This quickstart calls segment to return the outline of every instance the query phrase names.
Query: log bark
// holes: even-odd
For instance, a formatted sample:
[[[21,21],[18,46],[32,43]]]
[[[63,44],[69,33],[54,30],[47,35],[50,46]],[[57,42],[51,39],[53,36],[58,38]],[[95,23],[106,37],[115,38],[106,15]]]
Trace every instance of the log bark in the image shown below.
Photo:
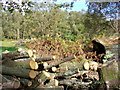
[[[43,62],[51,60],[53,60],[57,57],[53,56],[47,56],[45,57],[36,57],[35,61],[38,62]]]
[[[11,67],[1,66],[0,67],[1,69],[2,67],[2,74],[10,75],[14,75],[25,78],[35,78],[37,74],[37,72],[33,70],[25,69],[20,69]]]
[[[9,67],[13,67],[27,69],[38,69],[38,65],[36,61],[35,63],[34,59],[33,61],[32,58],[29,58],[25,59],[20,59],[13,61],[9,60],[5,60],[2,64]]]
[[[65,58],[62,60],[57,61],[53,63],[51,63],[44,69],[48,69],[56,66],[62,63],[72,60],[72,59],[76,59],[76,58],[75,54],[74,56],[72,56]]]
[[[3,52],[0,56],[2,57],[2,60],[6,60],[10,59],[13,60],[17,58],[26,57],[32,57],[33,55],[33,54],[32,50],[24,50],[20,48],[21,49],[19,49],[15,51],[4,53]]]

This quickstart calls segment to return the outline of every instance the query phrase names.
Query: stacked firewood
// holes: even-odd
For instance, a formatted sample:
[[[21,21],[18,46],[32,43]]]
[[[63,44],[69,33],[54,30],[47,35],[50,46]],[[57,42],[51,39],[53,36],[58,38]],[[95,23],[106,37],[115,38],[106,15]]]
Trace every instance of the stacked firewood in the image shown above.
[[[68,61],[70,61],[74,59],[76,59],[76,57],[75,55],[64,58],[61,60],[55,60],[56,58],[57,57],[53,56],[40,57],[36,55],[36,51],[34,50],[25,50],[20,48],[20,49],[17,50],[12,52],[3,52],[0,56],[2,60],[0,62],[1,63],[0,68],[2,68],[2,73],[1,71],[0,77],[2,78],[2,82],[0,82],[3,89],[4,88],[36,88],[51,87],[58,87],[56,88],[63,86],[64,88],[67,86],[73,87],[77,87],[77,88],[81,85],[86,85],[91,84],[93,80],[97,80],[99,79],[98,74],[96,71],[96,69],[93,70],[95,71],[89,70],[87,66],[91,67],[84,61],[83,65],[82,63],[82,68],[78,68],[74,67],[72,69],[68,70],[67,67],[63,67],[67,69],[64,72],[61,68],[62,64]],[[81,69],[84,67],[85,70]]]

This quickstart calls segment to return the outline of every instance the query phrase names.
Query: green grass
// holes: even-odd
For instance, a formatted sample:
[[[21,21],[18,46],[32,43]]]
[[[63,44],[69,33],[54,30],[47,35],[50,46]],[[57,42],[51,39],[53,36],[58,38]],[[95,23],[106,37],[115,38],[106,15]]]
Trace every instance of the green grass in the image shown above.
[[[0,47],[0,53],[1,53],[7,50],[10,51],[14,51],[18,49],[18,47]]]
[[[7,50],[10,51],[14,51],[18,49],[19,48],[24,48],[25,49],[27,47],[18,47],[15,45],[17,41],[9,40],[3,40],[5,41],[0,41],[0,53],[1,53]]]

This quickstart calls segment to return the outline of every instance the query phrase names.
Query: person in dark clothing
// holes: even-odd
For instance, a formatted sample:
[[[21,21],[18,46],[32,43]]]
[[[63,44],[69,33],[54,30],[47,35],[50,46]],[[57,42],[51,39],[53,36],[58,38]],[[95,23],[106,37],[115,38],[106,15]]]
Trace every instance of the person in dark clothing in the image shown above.
[[[103,45],[95,40],[92,40],[93,48],[93,52],[95,52],[97,57],[101,58],[100,59],[99,62],[102,63],[103,63],[103,60],[106,53],[106,49],[105,49],[104,45]]]

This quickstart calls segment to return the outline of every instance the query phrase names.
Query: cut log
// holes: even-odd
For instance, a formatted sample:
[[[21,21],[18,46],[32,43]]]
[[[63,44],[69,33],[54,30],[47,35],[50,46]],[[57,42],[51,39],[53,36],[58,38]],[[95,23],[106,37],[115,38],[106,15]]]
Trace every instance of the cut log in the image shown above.
[[[34,78],[36,79],[32,80],[33,84],[29,87],[31,88],[35,88],[39,86],[40,85],[44,85],[44,83],[48,78],[42,73],[44,72],[39,72],[39,74]]]
[[[2,60],[9,60],[7,59],[11,60],[9,59],[13,60],[17,58],[24,57],[32,57],[33,55],[32,50],[29,50],[27,51],[20,48],[19,50],[18,48],[18,50],[6,53],[2,53],[0,56],[2,56]]]
[[[1,69],[2,67],[2,74],[10,75],[14,75],[25,78],[35,78],[37,74],[37,72],[33,70],[25,69],[20,69],[13,67],[15,68],[12,67],[0,66]]]
[[[84,73],[88,73],[90,71],[80,71],[76,69],[72,70],[70,70],[65,72],[57,73],[55,74],[55,78],[59,78],[57,79],[61,78],[59,79],[63,78],[61,79],[70,78],[76,76],[76,77],[84,74]]]
[[[50,80],[53,80],[55,76],[55,74],[54,73],[50,73],[45,71],[40,72],[38,75],[37,75],[33,81],[33,83],[31,87],[34,88],[35,88],[40,85],[43,86]]]
[[[89,63],[90,62],[86,61],[83,66],[84,66],[85,71],[86,70],[89,70],[89,66],[90,68]]]
[[[18,80],[14,80],[13,83],[13,88],[19,88],[20,86],[20,82]]]
[[[38,65],[36,61],[35,63],[34,59],[33,61],[32,58],[29,58],[25,59],[20,59],[13,61],[9,60],[5,60],[2,64],[9,67],[13,67],[27,69],[38,69]]]
[[[16,89],[20,87],[20,82],[17,80],[12,80],[14,81],[9,81],[2,84],[2,86],[3,90],[5,89],[5,90],[9,88]]]
[[[89,66],[90,70],[97,71],[98,65],[98,63],[94,61],[89,61]]]
[[[27,52],[29,57],[32,57],[33,55],[33,51],[32,50],[28,50]]]
[[[35,61],[37,62],[41,62],[42,60],[42,62],[46,61],[53,60],[57,57],[53,56],[47,56],[45,57],[36,57]]]
[[[11,76],[3,75],[2,76],[2,80],[3,88],[19,88],[20,87],[20,83],[19,80]]]
[[[0,75],[0,83],[4,83],[10,81],[8,79],[1,74]]]
[[[31,81],[28,79],[21,79],[19,80],[21,84],[25,87],[31,86],[32,85],[32,81]]]
[[[62,60],[57,61],[53,63],[51,63],[44,69],[48,69],[56,66],[60,64],[71,60],[76,59],[76,58],[75,54],[74,56],[72,56],[65,58]]]
[[[51,80],[50,81],[48,84],[45,85],[48,86],[50,87],[51,86],[58,86],[59,85],[59,81],[55,79]]]
[[[52,67],[51,70],[52,72],[56,72],[57,70],[57,68],[56,67]]]

